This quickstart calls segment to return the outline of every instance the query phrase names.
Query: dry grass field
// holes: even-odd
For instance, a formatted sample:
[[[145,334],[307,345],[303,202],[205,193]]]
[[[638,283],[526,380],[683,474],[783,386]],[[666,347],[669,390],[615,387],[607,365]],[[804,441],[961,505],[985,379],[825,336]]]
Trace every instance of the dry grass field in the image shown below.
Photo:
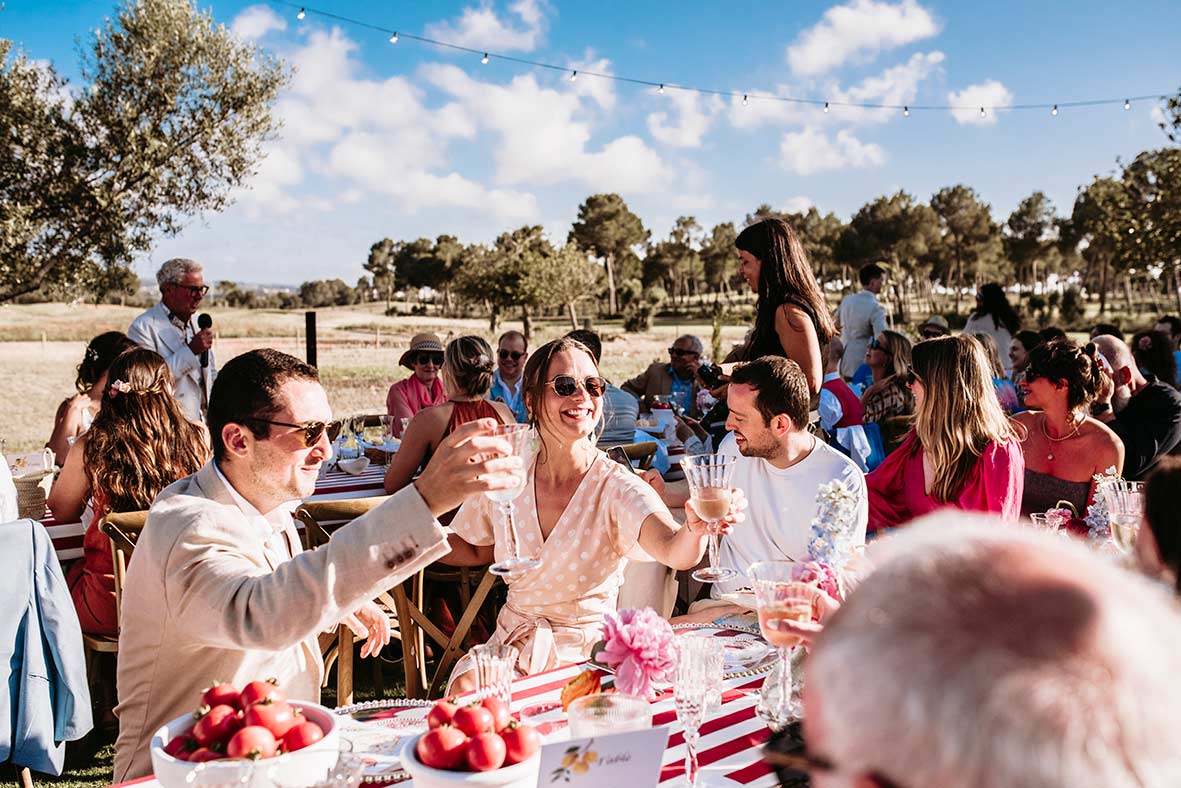
[[[0,376],[5,392],[0,397],[0,434],[9,452],[20,453],[37,450],[48,439],[57,405],[73,391],[74,373],[90,337],[107,330],[125,330],[139,310],[130,307],[52,304],[0,306]],[[336,414],[383,411],[388,385],[409,373],[396,363],[414,333],[433,330],[447,337],[474,332],[492,340],[487,321],[385,316],[377,305],[319,310],[317,315],[318,359],[322,378]],[[211,310],[218,338],[215,347],[219,364],[253,348],[271,347],[304,357],[304,313],[262,310]],[[624,334],[617,323],[596,326],[604,338],[603,375],[617,382],[638,373],[653,360],[668,357],[664,350],[680,333],[696,333],[709,348],[712,330],[708,324],[662,324],[645,334]],[[535,323],[534,346],[565,333],[568,322]],[[730,326],[723,331],[724,347],[741,340],[745,326]],[[500,327],[521,329],[520,322],[508,322]]]

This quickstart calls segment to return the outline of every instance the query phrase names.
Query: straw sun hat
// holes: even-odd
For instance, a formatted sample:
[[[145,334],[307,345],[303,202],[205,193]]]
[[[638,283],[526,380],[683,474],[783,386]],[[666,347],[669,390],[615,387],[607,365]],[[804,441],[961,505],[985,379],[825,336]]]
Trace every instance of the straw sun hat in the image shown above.
[[[409,369],[413,369],[413,364],[408,360],[419,351],[426,351],[443,352],[444,348],[440,338],[436,335],[432,333],[421,333],[415,335],[412,339],[409,349],[404,352],[399,361],[400,365]]]

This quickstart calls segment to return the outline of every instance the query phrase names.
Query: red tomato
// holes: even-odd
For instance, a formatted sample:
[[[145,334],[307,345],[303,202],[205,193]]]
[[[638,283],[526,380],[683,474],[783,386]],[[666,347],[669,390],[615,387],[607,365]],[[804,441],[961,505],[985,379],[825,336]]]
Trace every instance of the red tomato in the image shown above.
[[[204,690],[202,695],[201,704],[212,708],[219,705],[227,705],[238,709],[239,697],[240,693],[238,689],[227,683],[215,682],[214,685]]]
[[[282,738],[291,728],[303,722],[303,718],[285,701],[278,701],[268,698],[251,705],[243,712],[242,721],[245,726],[257,725],[267,728],[278,739]]]
[[[223,759],[225,756],[207,747],[201,747],[192,753],[188,759],[190,762],[197,763]]]
[[[252,704],[268,698],[278,701],[286,701],[286,695],[277,688],[277,679],[272,678],[265,681],[257,680],[251,682],[244,687],[240,695],[239,707],[244,709]]]
[[[511,765],[527,760],[539,751],[542,741],[540,734],[532,725],[521,725],[514,721],[504,730],[500,732],[506,748],[505,765]]]
[[[452,702],[448,700],[441,700],[436,702],[427,715],[428,726],[432,730],[441,726],[451,724],[458,707]]]
[[[190,731],[176,736],[169,741],[163,748],[164,752],[172,757],[182,760],[189,760],[192,753],[200,747]]]
[[[508,705],[503,699],[495,696],[488,696],[482,700],[482,706],[490,712],[493,717],[493,730],[498,732],[504,729],[512,719]]]
[[[325,738],[322,730],[316,723],[308,721],[294,725],[283,737],[281,749],[285,752],[293,752],[309,746]]]
[[[214,707],[205,712],[198,720],[191,731],[192,735],[200,746],[207,747],[216,742],[224,742],[232,735],[242,727],[242,722],[236,709],[230,706],[222,704]]]
[[[263,726],[254,725],[244,727],[231,737],[226,747],[226,755],[230,758],[245,758],[253,760],[275,757],[277,748],[277,743],[272,733]]]
[[[485,732],[469,740],[466,750],[466,762],[473,771],[490,771],[500,768],[506,760],[506,744],[499,734],[492,732]]]
[[[461,768],[465,761],[468,738],[459,730],[452,726],[445,726],[426,732],[416,743],[416,753],[420,761],[426,766],[437,769],[456,770]]]
[[[494,719],[492,714],[488,709],[475,704],[458,708],[453,719],[453,725],[468,736],[473,737],[485,732],[493,731]]]

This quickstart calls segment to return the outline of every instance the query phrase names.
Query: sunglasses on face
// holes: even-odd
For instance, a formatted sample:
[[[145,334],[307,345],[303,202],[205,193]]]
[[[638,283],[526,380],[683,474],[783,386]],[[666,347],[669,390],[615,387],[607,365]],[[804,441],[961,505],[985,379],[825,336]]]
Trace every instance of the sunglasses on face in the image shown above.
[[[668,348],[668,349],[670,356],[677,357],[689,356],[696,357],[700,354],[694,351],[672,347]]]
[[[914,386],[916,382],[921,381],[912,368],[908,368],[903,380],[904,384],[909,388]]]
[[[547,382],[560,397],[571,397],[579,388],[583,388],[589,396],[596,398],[602,397],[608,384],[604,378],[597,376],[587,376],[581,380],[569,375],[560,375]]]
[[[174,288],[187,291],[192,297],[199,298],[207,294],[210,289],[208,285],[197,286],[189,285],[173,284]]]
[[[874,350],[878,350],[889,355],[892,355],[888,349],[875,337],[870,340],[868,347]]]
[[[519,361],[527,355],[527,352],[511,351],[500,349],[498,353],[499,360],[504,361],[511,359],[513,362]]]
[[[258,423],[264,423],[269,425],[289,427],[299,431],[304,443],[304,448],[310,448],[318,443],[322,435],[327,431],[330,435],[339,432],[340,422],[336,421],[329,422],[313,421],[300,424],[281,422],[255,417],[251,417],[246,420]]]
[[[443,365],[444,354],[440,352],[420,352],[413,362],[418,365],[425,365],[432,364],[437,367]]]

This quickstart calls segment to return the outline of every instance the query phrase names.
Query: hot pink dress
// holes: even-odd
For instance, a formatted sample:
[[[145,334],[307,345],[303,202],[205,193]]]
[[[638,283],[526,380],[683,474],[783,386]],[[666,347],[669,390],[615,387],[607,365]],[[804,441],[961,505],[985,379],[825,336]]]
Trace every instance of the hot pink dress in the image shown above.
[[[1024,479],[1024,458],[1020,444],[1014,437],[1002,443],[990,443],[969,475],[961,492],[954,502],[947,503],[939,502],[925,492],[923,461],[923,449],[912,429],[899,448],[890,454],[879,467],[866,477],[869,500],[869,531],[882,530],[898,526],[930,512],[949,506],[965,510],[997,513],[1007,520],[1016,521],[1020,516]]]

